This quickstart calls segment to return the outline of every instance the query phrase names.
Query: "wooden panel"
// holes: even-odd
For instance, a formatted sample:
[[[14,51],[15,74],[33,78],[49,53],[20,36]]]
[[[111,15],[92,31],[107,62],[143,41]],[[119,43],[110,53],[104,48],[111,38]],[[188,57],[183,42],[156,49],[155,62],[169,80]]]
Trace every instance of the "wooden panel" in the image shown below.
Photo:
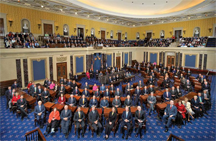
[[[49,33],[47,34],[52,34],[53,33],[53,29],[52,24],[44,24],[44,34]]]
[[[121,33],[118,33],[118,40],[121,40]]]
[[[0,18],[0,37],[1,35],[4,36],[4,19],[2,18]]]
[[[105,40],[105,31],[101,31],[101,39]]]
[[[3,95],[4,95],[6,90],[8,87],[9,86],[10,86],[15,82],[13,81],[17,81],[17,79],[11,79],[13,80],[1,81],[0,84],[0,94]]]
[[[65,63],[57,63],[57,81],[59,81],[61,77],[66,78],[67,78],[67,62],[63,62]]]
[[[120,61],[121,57],[116,57],[116,67],[119,68],[120,68]]]
[[[175,56],[167,56],[167,66],[170,66],[175,65]]]

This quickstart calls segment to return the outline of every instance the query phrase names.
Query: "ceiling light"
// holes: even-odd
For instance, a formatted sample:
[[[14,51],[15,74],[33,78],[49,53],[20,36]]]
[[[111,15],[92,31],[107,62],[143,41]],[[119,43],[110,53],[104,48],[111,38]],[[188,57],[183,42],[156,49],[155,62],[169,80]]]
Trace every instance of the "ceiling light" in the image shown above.
[[[152,24],[152,22],[149,23]]]
[[[87,15],[88,18],[90,15]]]
[[[190,17],[187,18],[190,19]]]
[[[77,12],[75,12],[75,15],[77,15]]]
[[[63,11],[61,8],[60,11]]]
[[[106,20],[109,21],[109,19]]]
[[[132,26],[135,27],[135,25]]]
[[[42,8],[45,6],[41,5]]]

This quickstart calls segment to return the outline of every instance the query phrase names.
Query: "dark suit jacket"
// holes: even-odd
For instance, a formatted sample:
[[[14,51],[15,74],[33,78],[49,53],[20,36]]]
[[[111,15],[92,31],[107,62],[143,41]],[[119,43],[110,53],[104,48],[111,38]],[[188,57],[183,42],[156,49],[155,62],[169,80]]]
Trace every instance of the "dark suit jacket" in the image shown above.
[[[128,99],[125,99],[124,104],[125,108],[127,106],[132,106],[132,100],[130,98],[128,102]]]
[[[105,90],[104,95],[104,96],[108,97],[107,96],[109,97],[110,96],[110,92],[108,91],[107,93]]]
[[[192,107],[200,107],[200,104],[198,99],[198,97],[196,101],[193,99],[195,98],[191,99],[191,103]]]
[[[147,89],[143,89],[143,94],[149,94],[149,92],[148,87]]]
[[[112,112],[109,113],[108,122],[112,122],[114,124],[117,118],[117,113],[115,111],[112,115]]]
[[[89,85],[85,86],[87,85],[84,85],[84,90],[85,88],[89,89]]]
[[[12,99],[12,89],[10,91],[8,90],[5,93],[7,99]],[[10,92],[11,91],[11,92]]]
[[[128,111],[128,114],[126,118],[126,111],[124,111],[122,115],[122,120],[124,121],[126,119],[130,121],[128,122],[131,122],[133,117],[131,112]]]
[[[39,89],[41,90],[39,91],[38,87],[36,92],[37,96],[38,94],[42,94],[43,93],[43,89]]]
[[[93,105],[97,107],[98,106],[98,102],[96,98],[93,102],[93,99],[91,99],[89,103],[89,106],[92,107]]]
[[[24,106],[23,108],[27,107],[27,102],[23,97],[22,103],[20,98],[17,102],[17,106],[20,107],[21,105],[25,105]]]
[[[113,90],[114,92],[115,88],[114,87],[110,87],[110,89],[108,90],[112,91]]]
[[[141,89],[140,91],[140,88],[138,93],[137,89],[135,89],[135,94],[140,95],[143,93]]]
[[[78,87],[76,91],[76,89],[73,90],[73,94],[75,95],[78,94],[79,96],[80,93]]]
[[[47,87],[48,87],[48,80],[45,80],[44,82],[44,86]]]
[[[116,90],[114,95],[117,96],[115,95],[122,96],[122,92],[120,90],[119,93],[116,91],[118,90]]]
[[[81,93],[83,94],[88,97],[89,97],[90,94],[88,90],[85,92],[85,90]]]
[[[103,101],[105,100],[101,100],[100,105],[100,107],[105,107],[103,106],[108,107],[109,105],[109,104],[108,100]]]
[[[20,87],[18,83],[15,85],[16,84],[12,84],[11,89],[19,88]]]
[[[168,92],[168,96],[167,97],[167,92],[164,92],[163,97],[164,99],[167,98],[171,99],[171,94],[172,93]]]
[[[64,79],[60,79],[60,83],[59,81],[60,85],[62,83],[64,83]]]
[[[119,108],[121,106],[121,102],[118,98],[116,102],[116,99],[113,99],[112,104],[112,106],[116,107],[114,106],[118,105]]]
[[[151,89],[149,86],[149,93],[153,92],[154,94],[155,92],[155,91],[153,87]]]
[[[76,103],[76,98],[75,100],[74,96],[72,100],[71,96],[66,103],[66,104],[70,105],[68,104],[73,104],[75,107]]]
[[[175,117],[177,114],[177,110],[176,106],[173,105],[171,109],[170,108],[170,104],[168,104],[165,110],[166,114],[170,116],[171,115],[173,115]]]
[[[65,94],[65,89],[64,85],[61,89],[61,86],[58,86],[58,92],[63,91],[62,93]]]
[[[173,95],[177,96],[177,93],[175,89],[174,88],[174,92],[171,88],[170,92],[171,96]]]
[[[39,105],[37,105],[34,110],[35,111],[33,112],[37,114],[43,112],[41,113],[45,114],[45,110],[46,110],[44,105],[41,105],[41,109],[39,109]]]
[[[96,111],[95,109],[94,114],[92,110],[88,115],[88,118],[91,123],[92,123],[97,120],[99,120],[99,115],[97,110]]]
[[[97,97],[100,97],[100,91],[95,91],[94,95]]]
[[[144,121],[146,119],[146,115],[144,111],[142,109],[139,115],[139,113],[138,109],[135,113],[135,120],[139,120],[137,119]]]
[[[63,118],[68,118],[69,120],[72,116],[72,114],[71,110],[68,109],[66,114],[64,109],[63,111],[62,109],[60,117],[64,122]]]
[[[83,102],[83,98],[80,98],[79,103],[80,106],[85,105],[86,108],[87,106],[87,99],[85,97],[84,101],[84,105]]]
[[[80,111],[80,118],[78,113],[78,112],[75,113],[73,119],[75,122],[78,122],[79,119],[81,119],[83,122],[85,118],[85,115],[83,111]]]
[[[49,98],[50,96],[49,90],[48,92],[47,90],[45,94],[45,91],[42,92],[42,97],[48,96]]]

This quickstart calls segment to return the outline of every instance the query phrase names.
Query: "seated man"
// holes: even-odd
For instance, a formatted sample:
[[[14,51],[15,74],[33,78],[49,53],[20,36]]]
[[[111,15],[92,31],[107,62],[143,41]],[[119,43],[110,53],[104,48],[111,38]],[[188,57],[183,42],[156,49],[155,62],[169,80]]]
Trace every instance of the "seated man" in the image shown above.
[[[169,77],[165,77],[164,82],[163,80],[163,84],[164,88],[169,88],[170,82],[168,78]]]
[[[108,88],[106,88],[106,91],[105,91],[103,96],[107,98],[111,97],[110,96],[110,93]]]
[[[112,106],[117,108],[121,106],[121,101],[119,100],[117,95],[116,95],[114,100],[113,98],[112,105]],[[116,111],[117,111],[117,110],[116,109]]]
[[[37,95],[37,89],[36,84],[33,84],[30,88],[30,95],[34,97],[38,96]]]
[[[100,87],[100,92],[101,90],[103,94],[105,90],[106,89],[103,83]]]
[[[88,115],[88,118],[90,122],[90,124],[94,129],[98,136],[100,136],[102,130],[102,126],[100,122],[99,121],[99,115],[97,110],[95,110],[95,105],[94,107],[93,105],[92,110]]]
[[[155,93],[155,91],[152,85],[150,85],[149,89],[149,93],[151,93],[151,92]]]
[[[78,75],[74,75],[73,79],[77,82],[78,80]]]
[[[143,90],[143,94],[146,95],[150,94],[149,93],[148,88],[147,90],[147,86],[145,86]]]
[[[99,74],[97,69],[95,73],[95,78],[98,79],[98,76]]]
[[[60,95],[61,94],[65,94],[65,88],[62,82],[59,87],[58,85],[58,90],[57,88],[58,94],[58,98]]]
[[[103,76],[103,74],[101,70],[98,76],[99,78]]]
[[[98,88],[97,88],[94,94],[96,97],[100,97],[100,92]]]
[[[131,107],[132,105],[132,98],[131,100],[130,95],[127,95],[127,99],[125,99],[124,104],[125,107]]]
[[[67,83],[68,83],[66,78],[64,78],[63,85],[67,85]]]
[[[207,90],[207,93],[211,94],[210,93],[211,89],[210,86],[206,80],[202,86],[202,90]]]
[[[121,91],[120,91],[118,87],[117,90],[116,90],[114,95],[117,96],[118,96],[118,98],[122,96],[123,95]]]
[[[131,87],[130,83],[127,83],[127,86],[125,88],[125,92],[126,94],[129,90],[130,92]]]
[[[65,110],[61,111],[60,119],[61,117],[61,124],[62,132],[65,136],[65,138],[68,138],[69,125],[71,124],[71,120],[72,114],[71,110],[68,110],[68,105],[66,105],[65,104],[64,109]]]
[[[70,87],[72,87],[72,82],[69,78],[69,80],[66,85]]]
[[[11,87],[13,89],[20,88],[19,83],[18,85],[17,81],[14,81],[14,85],[13,83]]]
[[[174,106],[174,101],[172,100],[171,99],[170,104],[168,104],[164,112],[163,119],[163,120],[165,123],[168,118],[168,121],[165,125],[165,132],[167,132],[169,127],[171,124],[172,120],[176,118],[177,113],[177,109],[175,105]]]
[[[144,87],[144,85],[140,79],[139,82],[137,86],[141,87],[140,88]]]
[[[38,124],[40,125],[40,128],[43,128],[44,122],[45,110],[46,110],[43,104],[42,105],[42,101],[38,101],[38,105],[35,107],[34,112],[37,119]]]
[[[21,95],[19,100],[17,102],[17,107],[19,111],[20,109],[21,113],[21,120],[23,120],[24,116],[28,116],[26,117],[29,118],[27,113],[26,113],[25,109],[27,106],[27,101],[25,100],[23,95]]]
[[[150,74],[150,78],[148,80],[148,85],[154,85],[154,81],[151,75]]]
[[[182,92],[179,87],[178,85],[176,88],[176,94],[177,98],[181,97],[182,96]]]
[[[133,118],[132,114],[129,110],[129,107],[125,107],[125,110],[122,115],[122,119],[120,127],[121,131],[121,132],[123,135],[122,134],[122,139],[124,139],[125,134],[124,130],[124,126],[127,126],[127,132],[128,130],[126,137],[127,140],[130,133],[130,130],[132,126],[131,123]]]
[[[47,77],[44,81],[44,87],[48,87],[48,79]]]
[[[49,101],[50,103],[50,96],[51,98],[49,91],[48,92],[46,87],[45,87],[43,92],[42,93],[42,98],[44,102],[45,103]]]
[[[15,89],[12,90],[14,90],[14,94],[12,94],[12,91],[11,86],[8,86],[8,89],[5,93],[7,101],[7,109],[9,107],[10,109],[10,104],[9,104],[12,98],[15,93]]]
[[[171,99],[171,95],[169,91],[168,93],[168,88],[166,88],[166,90],[163,95],[163,98],[165,102],[172,100]]]
[[[86,100],[85,95],[82,95],[82,99],[81,97],[79,101],[79,106],[83,107],[87,107],[87,98]]]
[[[114,82],[113,81],[111,76],[110,75],[108,80],[109,82],[110,83]]]
[[[81,93],[87,97],[91,96],[90,95],[90,94],[86,87],[85,87],[84,91]]]
[[[43,94],[43,88],[42,90],[40,84],[37,89],[36,95],[37,97],[38,102],[40,99],[41,101],[42,92]]]
[[[89,105],[90,107],[94,106],[97,107],[98,106],[98,102],[96,98],[95,99],[95,95],[92,96],[94,97],[90,100]]]
[[[55,130],[58,126],[60,121],[60,114],[56,107],[55,107],[51,113],[50,113],[47,126],[46,131],[44,134],[46,137],[48,135],[51,130],[52,135],[54,132],[55,134]]]
[[[205,105],[207,110],[210,109],[211,105],[211,98],[209,94],[208,95],[207,90],[203,90],[203,94],[202,94],[204,98],[204,105]]]
[[[115,89],[112,83],[109,90],[111,91],[115,91]]]
[[[70,94],[70,97],[66,103],[67,105],[72,106],[76,106],[76,99],[75,99],[73,94]]]
[[[200,104],[200,106],[202,110],[202,112],[208,115],[208,114],[205,109],[204,102],[204,96],[201,95],[201,92],[199,92],[197,97]]]
[[[117,73],[116,78],[116,80],[119,81],[121,79]]]
[[[81,95],[80,94],[80,92],[77,86],[76,86],[74,90],[73,89],[73,94],[77,96]]]
[[[85,129],[84,126],[85,128],[85,122],[84,118],[85,120],[85,115],[83,111],[82,112],[80,106],[79,108],[78,106],[77,111],[74,115],[73,120],[75,121],[76,129],[78,132],[78,138],[80,138],[80,125],[82,128],[82,137],[84,137],[84,133]]]
[[[170,91],[172,101],[173,99],[174,101],[177,97],[177,94],[174,86],[173,85],[171,90]]]
[[[75,80],[72,81],[71,92],[73,92],[74,90],[77,85],[75,81]]]
[[[61,77],[59,83],[61,84],[62,82],[62,85],[64,81],[63,77]]]
[[[198,117],[196,118],[200,117],[204,116],[203,115],[199,101],[197,98],[197,96],[194,96],[193,100],[192,98],[191,101],[191,105],[193,106],[191,106],[193,110],[195,113],[195,117]]]
[[[85,82],[84,89],[86,88],[89,89],[89,87],[88,82]]]
[[[148,96],[147,101],[150,106],[149,111],[149,115],[151,115],[151,111],[154,111],[154,109],[156,102],[156,97],[155,97],[153,92],[152,91],[150,96]]]
[[[109,103],[105,96],[104,96],[102,100],[100,102],[100,107],[104,109],[105,108],[109,107]]]
[[[138,134],[140,134],[140,138],[142,138],[142,132],[141,132],[145,119],[146,121],[146,116],[145,111],[141,109],[141,106],[139,106],[138,105],[137,110],[135,113],[135,122],[139,123],[138,124],[138,128],[136,132],[136,136],[137,138]]]

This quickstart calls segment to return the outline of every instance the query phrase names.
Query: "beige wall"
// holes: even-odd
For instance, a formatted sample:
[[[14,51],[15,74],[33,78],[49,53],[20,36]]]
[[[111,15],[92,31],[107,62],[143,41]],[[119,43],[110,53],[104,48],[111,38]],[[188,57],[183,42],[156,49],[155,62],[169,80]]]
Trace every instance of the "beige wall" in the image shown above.
[[[1,66],[0,69],[0,81],[11,80],[11,79],[15,79],[17,78],[16,69],[16,62],[15,58],[1,58],[0,61]]]

